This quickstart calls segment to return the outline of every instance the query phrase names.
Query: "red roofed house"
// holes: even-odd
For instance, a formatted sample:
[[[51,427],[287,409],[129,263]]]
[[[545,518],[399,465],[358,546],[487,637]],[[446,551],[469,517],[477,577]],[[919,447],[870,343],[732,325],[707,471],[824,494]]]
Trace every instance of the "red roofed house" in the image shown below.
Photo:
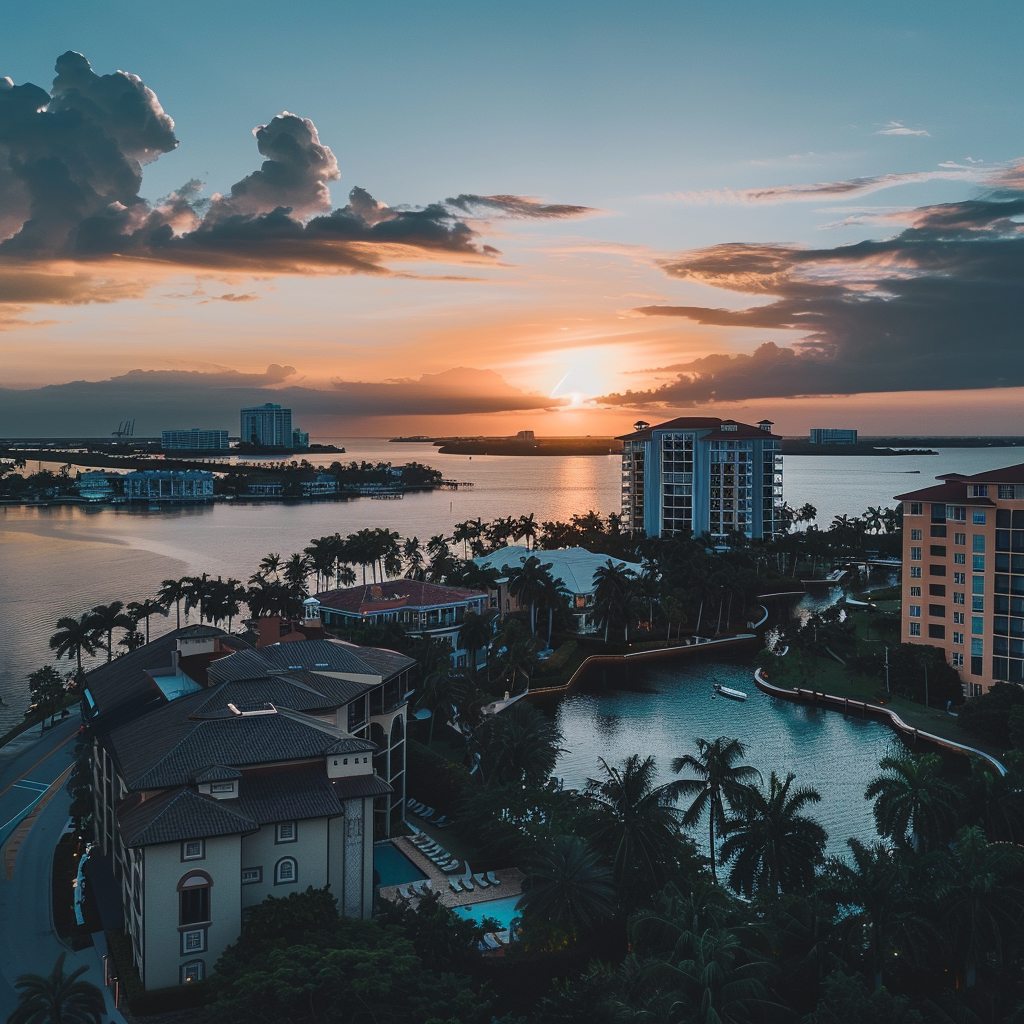
[[[329,591],[317,595],[321,617],[325,625],[384,623],[391,622],[398,624],[407,634],[446,640],[452,645],[452,664],[463,668],[469,663],[470,652],[459,643],[458,635],[468,611],[483,615],[488,606],[488,596],[483,592],[465,588],[406,579],[399,579]],[[486,664],[486,648],[476,652],[477,669]]]

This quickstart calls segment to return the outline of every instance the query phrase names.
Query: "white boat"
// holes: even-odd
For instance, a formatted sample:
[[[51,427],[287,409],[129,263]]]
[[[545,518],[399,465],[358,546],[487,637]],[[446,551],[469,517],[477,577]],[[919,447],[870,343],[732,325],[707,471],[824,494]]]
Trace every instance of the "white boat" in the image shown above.
[[[724,686],[718,682],[714,682],[714,689],[716,693],[734,700],[743,701],[747,700],[747,694],[742,691]]]

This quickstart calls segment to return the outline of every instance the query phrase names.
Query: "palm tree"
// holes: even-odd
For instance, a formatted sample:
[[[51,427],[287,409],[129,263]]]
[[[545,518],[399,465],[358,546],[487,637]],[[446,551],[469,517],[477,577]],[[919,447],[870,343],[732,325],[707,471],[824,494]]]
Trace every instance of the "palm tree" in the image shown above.
[[[621,767],[609,765],[603,758],[599,759],[602,779],[589,779],[585,790],[588,812],[581,823],[580,830],[611,865],[614,882],[627,904],[634,905],[661,888],[688,852],[681,828],[682,811],[676,806],[672,785],[655,786],[656,762],[653,756],[642,759],[635,753],[628,757]]]
[[[473,731],[472,748],[486,780],[492,784],[541,785],[548,780],[562,751],[559,746],[563,736],[555,721],[524,701],[520,701],[501,713],[486,716]]]
[[[633,585],[635,574],[626,568],[625,563],[616,564],[610,559],[595,571],[594,614],[598,626],[604,628],[604,639],[607,644],[609,629],[612,625],[624,625],[628,641],[628,627],[635,596]]]
[[[163,606],[169,610],[170,606],[174,605],[176,609],[176,629],[181,629],[181,601],[188,596],[188,588],[187,577],[178,580],[168,579],[163,581],[157,597]]]
[[[800,813],[806,804],[821,802],[820,794],[814,789],[802,787],[790,790],[796,774],[789,772],[783,782],[772,770],[767,792],[761,787],[750,787],[743,805],[741,816],[727,823],[720,855],[723,864],[735,858],[729,877],[729,885],[744,896],[751,897],[757,892],[779,893],[808,889],[813,881],[816,866],[822,862],[827,833],[816,820]]]
[[[726,826],[726,805],[731,811],[743,806],[751,794],[750,780],[761,776],[755,767],[736,763],[746,754],[746,746],[738,740],[720,737],[710,742],[702,738],[696,738],[698,754],[673,758],[671,768],[677,774],[685,769],[692,771],[697,777],[692,779],[681,779],[671,784],[674,797],[687,796],[694,798],[683,816],[683,825],[692,828],[707,812],[712,875],[717,881],[715,829],[721,834]]]
[[[545,589],[552,581],[550,571],[553,563],[542,564],[538,557],[532,555],[521,560],[520,567],[510,567],[508,574],[508,594],[517,600],[520,607],[528,604],[530,608],[530,623],[531,633],[536,633],[536,606],[545,594]]]
[[[875,800],[873,811],[879,835],[904,842],[909,836],[914,851],[949,838],[956,823],[957,788],[941,777],[942,761],[938,754],[927,754],[917,757],[885,757],[879,763],[882,773],[868,784],[865,799]]]
[[[452,669],[449,657],[445,656],[437,659],[432,669],[426,673],[421,684],[417,701],[417,707],[430,711],[430,723],[428,739],[428,747],[432,745],[435,721],[442,715],[446,724],[456,713],[457,707],[465,691],[465,681],[462,674]]]
[[[259,564],[258,574],[266,578],[272,577],[276,578],[281,568],[282,560],[280,553],[270,553],[262,558]]]
[[[137,622],[145,620],[145,640],[147,645],[150,641],[150,619],[153,615],[158,614],[167,617],[170,611],[159,600],[147,599],[142,602],[131,602],[127,607],[127,613]]]
[[[403,554],[406,565],[406,575],[413,580],[421,577],[424,564],[423,552],[418,537],[413,536],[405,540],[403,546]]]
[[[19,991],[19,1003],[8,1018],[8,1024],[100,1024],[106,1013],[105,999],[101,989],[89,982],[78,980],[90,969],[86,964],[67,975],[63,974],[66,952],[61,952],[50,975],[26,974],[18,976],[14,988]]]
[[[916,921],[908,899],[905,873],[901,863],[890,848],[881,842],[869,847],[853,837],[847,840],[852,856],[852,865],[837,857],[828,858],[821,886],[822,895],[843,909],[842,922],[848,932],[852,930],[849,942],[853,949],[866,955],[868,972],[874,988],[881,987],[883,952],[898,930],[914,929]]]
[[[597,854],[582,837],[572,835],[556,835],[545,845],[535,850],[526,860],[527,887],[515,907],[523,912],[524,926],[529,930],[535,921],[575,940],[595,931],[603,921],[613,917],[616,909],[615,893],[609,869],[601,864]]]
[[[76,658],[78,671],[82,672],[82,653],[92,655],[102,646],[99,636],[99,629],[92,613],[84,613],[77,619],[68,616],[62,617],[57,622],[57,631],[49,640],[49,647],[55,651],[58,659],[65,656]]]
[[[134,632],[136,624],[134,620],[123,611],[125,605],[120,601],[114,601],[109,604],[95,606],[92,610],[92,620],[98,632],[106,635],[105,647],[108,655],[107,661],[112,661],[112,633],[115,628],[124,629],[128,632]]]
[[[539,608],[546,609],[548,616],[547,647],[551,647],[553,628],[554,614],[556,610],[568,611],[571,593],[566,587],[561,579],[554,579],[549,571],[545,571],[540,581],[540,591],[538,599]]]
[[[699,1024],[738,1024],[763,1018],[765,1009],[776,1008],[769,999],[764,980],[770,969],[768,962],[743,948],[737,935],[727,929],[708,929],[691,939],[691,955],[677,963],[657,962],[649,965],[645,973],[651,978],[664,984],[676,998],[673,1010],[682,1005],[691,1011],[684,1019]]]
[[[301,592],[303,598],[308,596],[307,578],[312,570],[312,566],[309,557],[303,553],[293,553],[286,562],[283,572],[284,579],[292,588]]]
[[[528,550],[532,550],[538,533],[538,526],[535,518],[535,514],[531,512],[527,515],[523,515],[519,517],[517,528],[518,530],[518,536],[526,539]]]
[[[515,631],[506,629],[502,634],[507,637],[505,654],[500,658],[501,670],[497,678],[497,682],[506,681],[510,693],[515,691],[516,682],[520,675],[525,676],[528,691],[532,674],[538,663],[539,643],[535,637],[517,635]],[[525,632],[525,627],[520,624],[520,628]],[[519,620],[509,620],[518,624]]]
[[[951,855],[939,862],[943,875],[936,894],[938,904],[943,910],[952,946],[965,969],[965,985],[972,988],[975,984],[977,964],[992,955],[1001,961],[1003,937],[1015,935],[1024,909],[1024,895],[1017,881],[1024,866],[1024,849],[1009,843],[989,843],[979,828],[962,828],[951,845]]]
[[[472,668],[476,669],[477,653],[488,645],[492,635],[492,620],[490,616],[486,616],[469,610],[465,615],[457,636],[458,646],[470,652],[470,663]]]

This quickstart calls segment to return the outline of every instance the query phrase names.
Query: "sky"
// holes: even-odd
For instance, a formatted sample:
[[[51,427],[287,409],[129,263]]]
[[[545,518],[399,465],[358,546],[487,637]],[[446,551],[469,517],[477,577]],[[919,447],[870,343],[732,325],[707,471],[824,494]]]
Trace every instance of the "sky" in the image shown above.
[[[1020,3],[630,3],[271,3],[150,5],[54,0],[43,19],[30,5],[8,5],[0,38],[0,434],[106,433],[133,417],[138,435],[191,426],[237,428],[240,405],[281,401],[316,438],[421,433],[504,434],[527,428],[546,435],[623,433],[636,418],[657,421],[689,413],[772,420],[788,435],[816,426],[858,427],[863,433],[1023,434],[1024,112],[1018,49],[1024,15]]]

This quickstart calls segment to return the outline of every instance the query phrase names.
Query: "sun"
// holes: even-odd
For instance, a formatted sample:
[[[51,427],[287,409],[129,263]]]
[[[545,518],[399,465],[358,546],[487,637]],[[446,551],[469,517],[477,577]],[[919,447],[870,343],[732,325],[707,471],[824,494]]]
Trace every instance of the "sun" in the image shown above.
[[[560,398],[569,400],[566,408],[580,408],[594,398],[608,391],[607,381],[597,360],[585,358],[586,354],[574,353],[573,361],[550,393],[550,398]]]

